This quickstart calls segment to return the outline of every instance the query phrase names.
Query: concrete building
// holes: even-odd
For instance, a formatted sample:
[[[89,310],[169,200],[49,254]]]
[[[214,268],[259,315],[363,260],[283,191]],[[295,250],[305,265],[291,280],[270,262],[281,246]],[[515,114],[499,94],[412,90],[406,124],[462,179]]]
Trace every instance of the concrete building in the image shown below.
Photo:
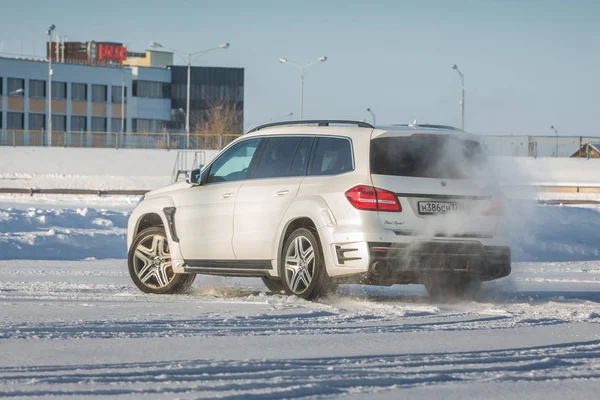
[[[141,52],[121,63],[86,63],[81,60],[62,59],[63,62],[52,62],[52,131],[54,135],[69,144],[69,134],[100,132],[114,132],[119,133],[181,131],[182,110],[185,99],[183,87],[187,84],[187,67],[167,65],[173,60],[172,53],[149,51],[143,56]],[[0,58],[0,145],[9,143],[9,132],[20,132],[19,145],[46,145],[49,138],[40,132],[48,130],[49,102],[47,98],[48,63],[46,59]],[[240,68],[192,67],[192,97],[190,115],[202,115],[211,104],[227,101],[234,102],[240,113],[239,132],[231,133],[241,133],[243,117],[244,71]]]

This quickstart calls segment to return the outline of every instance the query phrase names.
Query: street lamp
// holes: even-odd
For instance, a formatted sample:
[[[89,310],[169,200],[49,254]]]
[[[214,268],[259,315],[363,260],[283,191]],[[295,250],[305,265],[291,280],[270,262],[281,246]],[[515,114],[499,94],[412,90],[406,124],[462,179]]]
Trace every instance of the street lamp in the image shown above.
[[[555,157],[558,157],[558,136],[559,134],[557,130],[554,126],[555,125],[551,125],[551,128],[554,132],[556,136],[556,142]]]
[[[52,33],[55,29],[55,25],[53,23],[47,30],[48,39],[48,69],[48,99],[47,97],[48,105],[48,120],[47,124],[48,136],[48,145],[52,147],[52,73],[53,75],[52,66]]]
[[[20,89],[17,89],[8,93],[9,95],[22,94],[24,93],[24,89],[22,88],[18,88]]]
[[[452,69],[456,70],[460,77],[461,81],[461,86],[462,90],[461,95],[461,129],[464,130],[465,120],[465,95],[464,80],[464,76],[455,63],[452,68]]]
[[[300,120],[303,120],[303,102],[304,80],[304,70],[320,62],[326,62],[328,57],[324,56],[306,65],[302,66],[290,61],[283,57],[279,58],[279,63],[288,63],[292,66],[300,70],[301,82],[301,97],[300,116]]]
[[[149,45],[153,48],[160,48],[184,55],[188,56],[187,82],[187,86],[186,113],[185,111],[186,119],[186,149],[189,149],[190,118],[190,100],[191,78],[191,65],[193,61],[192,57],[195,57],[204,54],[213,50],[224,49],[229,48],[230,44],[227,42],[221,44],[215,47],[191,53],[187,52],[180,51],[172,48],[165,47],[160,44],[156,42],[153,42]]]
[[[373,111],[369,108],[367,108],[367,112],[368,112],[372,115],[373,121],[373,125],[376,125],[376,117]]]

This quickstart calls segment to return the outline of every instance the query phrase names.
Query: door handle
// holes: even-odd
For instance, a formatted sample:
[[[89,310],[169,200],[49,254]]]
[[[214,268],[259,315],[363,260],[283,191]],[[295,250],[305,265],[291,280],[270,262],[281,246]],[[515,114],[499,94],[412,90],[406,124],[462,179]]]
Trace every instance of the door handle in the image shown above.
[[[222,194],[221,197],[222,199],[226,199],[229,198],[233,196],[233,193],[224,193],[226,194]]]
[[[289,190],[285,189],[287,190],[281,190],[276,192],[276,195],[279,196],[285,195],[289,194]]]

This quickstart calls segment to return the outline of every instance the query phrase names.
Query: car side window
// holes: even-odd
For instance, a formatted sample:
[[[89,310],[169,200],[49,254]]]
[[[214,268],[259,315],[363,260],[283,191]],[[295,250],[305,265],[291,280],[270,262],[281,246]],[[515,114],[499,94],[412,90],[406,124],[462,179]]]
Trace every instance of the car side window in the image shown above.
[[[252,160],[261,141],[260,137],[243,141],[233,146],[220,156],[212,165],[206,183],[213,183],[235,181],[247,179],[247,172]]]
[[[288,176],[305,176],[307,171],[309,158],[314,140],[314,137],[303,137],[297,150],[294,156],[290,170]]]
[[[255,178],[259,178],[282,177],[287,176],[295,154],[301,141],[301,137],[275,137],[267,139],[265,149],[262,153],[259,163],[256,170]]]
[[[339,174],[350,171],[354,169],[353,164],[351,144],[349,140],[341,138],[334,138],[324,137],[318,139],[313,162],[312,165],[310,175],[332,175]]]

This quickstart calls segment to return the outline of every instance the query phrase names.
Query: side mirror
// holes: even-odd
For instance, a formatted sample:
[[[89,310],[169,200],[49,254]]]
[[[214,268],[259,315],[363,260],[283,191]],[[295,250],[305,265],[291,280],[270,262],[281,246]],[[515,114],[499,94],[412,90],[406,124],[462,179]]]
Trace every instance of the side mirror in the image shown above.
[[[201,183],[201,170],[202,169],[198,168],[187,172],[186,177],[186,183],[194,185],[200,185]]]

